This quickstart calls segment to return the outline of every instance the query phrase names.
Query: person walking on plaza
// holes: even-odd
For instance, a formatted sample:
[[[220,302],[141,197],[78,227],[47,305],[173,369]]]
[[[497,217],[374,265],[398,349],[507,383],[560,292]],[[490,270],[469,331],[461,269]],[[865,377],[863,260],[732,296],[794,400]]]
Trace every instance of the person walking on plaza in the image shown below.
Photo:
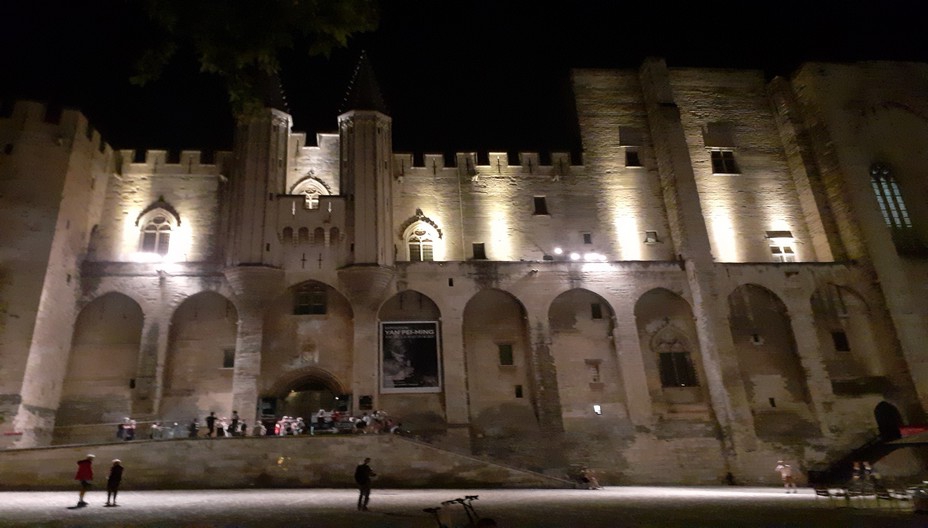
[[[114,459],[107,479],[107,501],[105,505],[107,507],[117,507],[116,500],[119,487],[124,469],[119,459]]]
[[[793,494],[798,492],[794,482],[793,471],[792,467],[782,460],[779,460],[775,469],[780,475],[787,494],[791,493],[790,488]]]
[[[87,491],[91,486],[91,482],[93,479],[93,472],[92,465],[95,455],[89,453],[85,458],[77,462],[78,468],[75,477],[80,483],[79,500],[76,507],[82,507],[87,506],[87,502],[83,501]]]
[[[377,475],[369,465],[371,458],[365,458],[363,462],[356,467],[354,478],[359,489],[358,508],[359,511],[368,511],[368,504],[370,499],[371,485],[371,479]]]

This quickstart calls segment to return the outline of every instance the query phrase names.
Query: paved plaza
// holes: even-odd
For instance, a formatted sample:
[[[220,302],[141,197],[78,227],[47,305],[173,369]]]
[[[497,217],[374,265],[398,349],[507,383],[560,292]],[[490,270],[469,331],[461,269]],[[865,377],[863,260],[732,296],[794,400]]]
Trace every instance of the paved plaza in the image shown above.
[[[77,492],[0,492],[0,527],[189,527],[193,528],[270,527],[398,527],[421,528],[436,527],[436,522],[422,509],[437,506],[445,500],[469,494],[481,496],[476,503],[479,514],[496,519],[500,528],[525,527],[613,528],[622,527],[745,527],[785,528],[800,527],[883,528],[928,526],[928,514],[913,513],[909,503],[877,507],[873,502],[850,505],[817,498],[808,488],[790,496],[775,488],[729,487],[719,488],[647,487],[610,487],[603,490],[373,490],[370,512],[356,512],[356,491],[344,489],[142,491],[125,490],[119,494],[120,508],[104,508],[105,492],[97,490],[88,493],[88,508],[68,509],[76,504]],[[457,524],[463,519],[461,510],[449,510]]]

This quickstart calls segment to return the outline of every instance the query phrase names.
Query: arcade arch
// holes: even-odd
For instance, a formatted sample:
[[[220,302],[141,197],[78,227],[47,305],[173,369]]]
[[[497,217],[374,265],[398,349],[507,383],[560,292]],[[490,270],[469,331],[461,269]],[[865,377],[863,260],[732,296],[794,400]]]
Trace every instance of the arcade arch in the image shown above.
[[[477,435],[486,438],[503,438],[510,434],[522,431],[538,431],[538,424],[531,373],[533,369],[525,309],[517,299],[507,292],[494,289],[487,289],[479,292],[468,301],[464,311],[463,335],[472,428]]]
[[[222,413],[231,413],[232,381],[237,334],[238,313],[233,303],[220,294],[208,290],[190,296],[179,305],[172,315],[167,356],[165,362],[161,408],[161,418],[167,421],[187,422],[193,417],[201,417],[211,411]]]
[[[798,356],[790,319],[784,304],[775,294],[763,287],[751,284],[738,286],[728,297],[730,313],[729,320],[730,329],[739,364],[742,379],[752,412],[755,418],[755,427],[758,437],[768,440],[814,436],[820,434],[808,404],[810,400],[805,372]]]
[[[330,372],[316,367],[305,367],[287,373],[274,383],[262,399],[261,415],[264,420],[278,419],[284,416],[301,417],[308,422],[310,417],[321,409],[349,412],[351,403],[348,388]]]
[[[77,441],[82,430],[74,425],[115,422],[131,414],[132,393],[138,360],[144,316],[140,307],[132,298],[120,293],[107,293],[86,305],[80,312],[76,320],[66,374],[63,382],[61,399],[56,418],[55,443]]]
[[[885,375],[886,369],[880,348],[876,346],[875,331],[869,308],[861,297],[850,288],[829,283],[821,286],[812,294],[811,303],[815,324],[818,334],[819,347],[822,351],[826,369],[831,379],[839,382],[874,376]]]
[[[582,427],[589,418],[595,417],[594,405],[599,405],[602,415],[615,417],[624,415],[625,393],[615,351],[613,335],[615,316],[610,304],[597,294],[584,289],[572,289],[557,296],[548,309],[552,353],[555,361],[564,427],[568,431],[573,427]]]
[[[348,299],[332,286],[316,280],[308,280],[292,286],[268,304],[265,312],[262,342],[260,393],[266,397],[262,402],[262,419],[270,420],[284,415],[308,417],[295,411],[305,412],[318,403],[331,410],[337,395],[341,399],[350,393],[349,388],[337,380],[350,380],[352,376],[354,342],[353,337],[353,312]],[[295,396],[287,398],[291,390]]]
[[[383,304],[379,311],[379,377],[380,407],[397,416],[402,416],[406,424],[413,423],[418,429],[444,428],[444,410],[443,399],[440,394],[443,389],[442,370],[442,352],[440,327],[441,313],[436,303],[429,296],[414,290],[405,290],[394,295]]]
[[[635,310],[636,324],[646,374],[649,393],[656,409],[671,410],[675,405],[692,404],[707,404],[708,398],[697,332],[691,307],[680,295],[663,288],[656,288],[645,293],[636,301]]]

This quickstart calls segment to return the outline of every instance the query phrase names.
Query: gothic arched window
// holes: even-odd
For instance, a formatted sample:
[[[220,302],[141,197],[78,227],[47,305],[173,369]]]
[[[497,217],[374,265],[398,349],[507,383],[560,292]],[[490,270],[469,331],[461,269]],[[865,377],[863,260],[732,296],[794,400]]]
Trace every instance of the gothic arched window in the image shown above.
[[[691,355],[686,346],[681,340],[675,337],[667,336],[658,343],[656,348],[659,356],[659,368],[662,387],[689,387],[698,386],[698,381],[692,361]]]
[[[172,227],[170,218],[171,216],[160,212],[156,212],[150,215],[146,223],[143,224],[142,229],[140,245],[140,251],[146,253],[155,253],[159,255],[166,255],[169,251]]]
[[[304,208],[310,210],[314,210],[319,208],[319,201],[321,196],[330,194],[327,188],[319,181],[313,178],[309,178],[299,183],[292,189],[291,194],[300,194],[304,195]]]
[[[911,220],[897,184],[888,167],[881,164],[875,164],[870,168],[872,186],[882,214],[887,226],[895,230],[912,228]]]
[[[430,230],[426,229],[421,225],[413,227],[406,238],[410,262],[425,262],[434,260],[434,238]]]

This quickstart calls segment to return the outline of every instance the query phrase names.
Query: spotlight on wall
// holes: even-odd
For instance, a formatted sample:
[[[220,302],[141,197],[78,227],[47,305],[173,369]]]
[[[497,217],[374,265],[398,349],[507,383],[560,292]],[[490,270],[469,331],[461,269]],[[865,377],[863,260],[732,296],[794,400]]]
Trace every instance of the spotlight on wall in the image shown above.
[[[575,252],[570,254],[570,259],[574,261],[579,260],[581,256],[580,255],[580,254]]]
[[[558,247],[554,248],[554,254],[559,255],[561,255],[563,252],[562,248]]]

